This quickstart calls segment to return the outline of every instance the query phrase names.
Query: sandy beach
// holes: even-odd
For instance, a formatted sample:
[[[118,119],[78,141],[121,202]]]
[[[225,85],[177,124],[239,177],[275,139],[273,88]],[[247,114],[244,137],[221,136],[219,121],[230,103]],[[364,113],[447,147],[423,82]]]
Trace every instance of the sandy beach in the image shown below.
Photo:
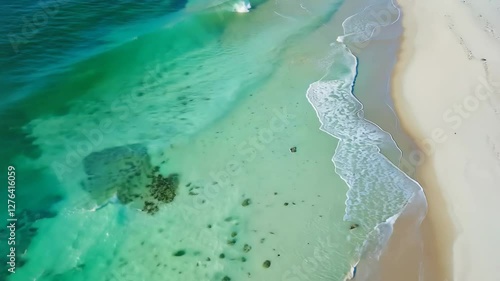
[[[499,3],[490,1],[418,1],[398,0],[402,9],[404,31],[401,49],[393,78],[393,97],[397,113],[406,131],[415,141],[422,151],[408,151],[404,159],[417,166],[417,179],[423,186],[428,202],[428,213],[422,224],[424,258],[419,270],[424,278],[407,280],[498,280],[500,263],[496,255],[500,249],[500,227],[495,223],[498,210],[495,201],[500,192],[496,187],[500,179],[500,98],[500,30]],[[388,253],[394,251],[392,243],[405,235],[398,231],[399,220]],[[411,263],[408,251],[405,260]]]

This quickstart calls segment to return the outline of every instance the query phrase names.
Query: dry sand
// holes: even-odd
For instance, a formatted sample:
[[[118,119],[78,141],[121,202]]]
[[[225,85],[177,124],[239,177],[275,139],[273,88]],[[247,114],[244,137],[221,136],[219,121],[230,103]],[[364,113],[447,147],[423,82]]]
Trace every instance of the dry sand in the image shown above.
[[[405,220],[400,220],[396,223],[395,234],[383,259],[383,280],[428,280],[432,281],[451,280],[500,280],[500,259],[496,256],[500,251],[500,227],[497,222],[500,174],[500,3],[486,0],[464,1],[398,0],[403,12],[404,33],[402,47],[394,75],[393,94],[397,112],[408,134],[412,136],[423,152],[408,153],[406,159],[418,166],[417,178],[424,188],[429,206],[428,214],[422,225],[424,255],[423,264],[418,265],[418,243],[401,247],[401,243],[408,240],[409,231],[405,229]],[[407,265],[398,270],[386,268],[396,260]],[[422,273],[423,279],[416,278],[418,272]],[[406,272],[407,276],[402,278],[398,273]]]

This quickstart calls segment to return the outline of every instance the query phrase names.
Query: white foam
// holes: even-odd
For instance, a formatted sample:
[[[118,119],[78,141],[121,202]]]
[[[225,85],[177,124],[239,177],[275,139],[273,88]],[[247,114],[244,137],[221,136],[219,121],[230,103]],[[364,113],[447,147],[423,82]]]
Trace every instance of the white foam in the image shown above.
[[[389,146],[400,151],[391,135],[383,130],[378,126],[363,117],[363,105],[351,94],[357,72],[357,59],[345,45],[340,43],[333,43],[333,60],[332,66],[322,79],[311,84],[307,91],[307,98],[315,110],[321,124],[320,129],[340,140],[332,159],[336,172],[349,186],[347,196],[344,220],[356,223],[369,230],[361,252],[372,255],[377,259],[391,234],[394,223],[414,195],[423,191],[418,183],[404,173],[380,152],[382,146]]]
[[[337,63],[334,67],[344,66],[350,67],[350,72],[340,75],[337,80],[319,81],[311,84],[307,92],[307,98],[315,109],[322,125],[320,129],[339,139],[340,141],[332,160],[336,167],[336,171],[350,187],[346,204],[345,220],[364,222],[373,227],[396,213],[399,213],[406,202],[419,187],[416,183],[403,173],[381,154],[379,146],[389,144],[395,145],[392,136],[373,123],[363,118],[362,104],[352,95],[351,90],[356,72],[356,59],[345,46],[337,46]],[[373,219],[367,222],[367,215]],[[376,208],[370,204],[377,204]],[[366,212],[368,207],[370,214]]]
[[[247,1],[240,1],[236,3],[233,6],[234,11],[238,13],[247,13],[249,12],[251,8],[251,4]]]
[[[392,0],[390,1],[385,1],[368,6],[361,11],[345,19],[342,24],[344,32],[344,35],[338,37],[336,41],[341,42],[362,43],[371,39],[375,35],[380,32],[380,28],[392,25],[399,20],[401,13]]]

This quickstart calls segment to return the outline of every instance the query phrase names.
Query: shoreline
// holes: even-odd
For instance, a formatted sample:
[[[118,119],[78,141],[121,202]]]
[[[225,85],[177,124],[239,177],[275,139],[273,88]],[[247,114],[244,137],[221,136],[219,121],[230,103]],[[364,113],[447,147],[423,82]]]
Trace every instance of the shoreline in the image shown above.
[[[402,216],[401,220],[396,221],[394,231],[387,247],[387,254],[381,264],[384,280],[400,280],[393,275],[394,262],[404,266],[405,270],[398,270],[400,278],[404,277],[408,280],[421,280],[419,275],[423,274],[423,280],[453,280],[451,266],[453,243],[455,239],[455,232],[450,215],[447,211],[440,211],[440,207],[447,205],[439,190],[429,187],[438,187],[437,179],[429,159],[425,159],[423,163],[416,164],[413,178],[419,182],[423,189],[427,202],[427,208],[425,216],[418,227],[420,234],[420,246],[405,237],[408,221]],[[401,18],[403,30],[400,41],[400,47],[397,53],[396,63],[394,67],[391,79],[391,95],[394,105],[394,109],[400,121],[401,130],[412,139],[416,147],[403,150],[403,160],[413,162],[407,158],[415,151],[422,152],[422,147],[418,144],[419,134],[409,125],[416,123],[409,115],[404,116],[400,95],[403,91],[402,75],[414,56],[415,51],[411,35],[417,32],[414,19],[408,16],[411,6],[401,5],[401,0],[397,0],[397,4],[402,13]],[[420,260],[416,261],[413,256],[415,250],[419,250],[421,254]],[[398,261],[389,257],[394,251],[399,252]],[[415,262],[420,262],[423,267],[423,273],[419,267]],[[408,270],[413,270],[413,276],[408,276]],[[443,233],[442,229],[454,229]],[[404,242],[407,248],[400,248]],[[448,211],[448,206],[443,209]]]
[[[491,268],[495,268],[495,256],[486,254],[486,247],[494,243],[478,234],[477,226],[486,223],[491,210],[480,201],[475,202],[473,197],[485,199],[489,196],[498,196],[499,192],[493,189],[494,179],[488,183],[488,192],[480,193],[478,181],[486,174],[491,179],[498,178],[498,162],[491,161],[491,150],[481,145],[484,138],[499,132],[494,125],[495,121],[490,111],[496,111],[497,107],[491,104],[480,106],[470,113],[472,120],[466,120],[452,132],[446,134],[446,110],[460,101],[469,99],[478,83],[478,77],[483,77],[489,82],[488,70],[495,69],[486,67],[486,74],[478,65],[478,54],[481,53],[482,61],[486,66],[486,58],[495,57],[494,50],[495,46],[490,44],[480,30],[477,20],[469,16],[471,11],[463,4],[439,4],[429,18],[418,17],[428,11],[425,6],[430,4],[404,0],[397,0],[403,15],[402,20],[404,31],[401,41],[401,46],[392,79],[392,96],[402,129],[413,139],[419,148],[423,161],[418,160],[416,178],[423,187],[428,203],[428,213],[421,225],[423,248],[423,279],[415,280],[493,280],[495,274],[489,274]],[[492,166],[482,165],[472,171],[467,167],[471,165],[471,157]],[[428,136],[434,136],[437,129],[443,131],[447,141],[440,142]],[[386,260],[382,264],[382,271],[386,273],[393,269],[394,264]],[[391,242],[395,244],[403,238],[395,231]],[[460,17],[461,22],[450,23],[454,16]],[[494,227],[491,232],[496,233],[500,232],[498,227]],[[492,141],[494,147],[499,144],[498,139]],[[488,252],[494,253],[497,245]],[[406,159],[411,155],[412,151],[408,151]],[[412,253],[407,253],[406,258],[410,258]],[[389,244],[387,254],[392,251]],[[468,213],[482,214],[477,216]]]
[[[390,15],[398,18],[390,24],[387,17],[384,22],[380,18],[373,19],[379,24],[389,24],[383,28],[381,32],[376,32],[367,43],[347,42],[349,48],[356,57],[360,67],[357,72],[353,95],[362,103],[364,120],[376,124],[382,130],[390,134],[397,147],[397,151],[392,151],[386,147],[381,149],[380,153],[399,170],[406,173],[413,181],[415,178],[413,165],[402,164],[400,158],[415,149],[416,145],[413,141],[400,126],[394,107],[391,95],[391,87],[392,75],[395,69],[400,48],[402,30],[400,13],[395,13],[396,4],[392,2],[392,5],[372,12],[371,16],[382,14],[386,16]],[[356,263],[357,271],[355,280],[388,280],[400,281],[408,279],[409,270],[415,270],[414,275],[418,281],[419,270],[418,265],[423,259],[422,255],[414,256],[415,251],[421,252],[420,245],[414,242],[421,241],[420,226],[427,208],[427,202],[421,190],[416,192],[402,211],[384,223],[379,224],[377,230],[390,235],[381,237],[383,247],[374,252],[369,250],[363,253],[360,260]],[[390,259],[396,255],[398,259]],[[378,260],[379,254],[383,260]],[[401,249],[402,244],[407,246]],[[398,274],[394,274],[396,270]]]
[[[450,261],[452,260],[453,244],[456,234],[443,194],[438,190],[429,187],[438,186],[436,176],[433,171],[433,164],[426,158],[423,163],[415,165],[415,172],[413,176],[421,185],[426,196],[427,202],[427,212],[419,227],[421,235],[421,245],[422,256],[420,261],[423,267],[423,271],[415,272],[415,261],[412,257],[415,246],[404,249],[398,248],[391,248],[408,241],[403,234],[407,226],[405,222],[397,221],[387,252],[400,251],[398,263],[404,265],[407,270],[413,268],[415,275],[408,276],[407,271],[403,272],[399,270],[399,275],[403,276],[409,280],[421,280],[423,274],[423,280],[453,280],[452,266]],[[402,14],[401,18],[403,29],[397,59],[391,79],[391,94],[394,104],[394,108],[401,122],[401,129],[414,141],[416,148],[403,150],[403,158],[407,159],[412,152],[416,151],[423,152],[422,148],[418,142],[420,133],[405,122],[403,110],[401,104],[401,97],[397,94],[403,92],[402,76],[413,58],[415,51],[414,43],[410,38],[411,34],[415,34],[417,30],[414,19],[409,14],[409,10],[413,8],[411,4],[401,5],[401,0],[397,0],[398,6]],[[389,259],[382,263],[382,275],[389,280],[399,280],[393,275],[393,264],[397,261]]]
[[[383,149],[380,153],[386,156],[400,170],[406,173],[411,179],[415,180],[414,165],[402,163],[399,159],[415,149],[416,145],[413,140],[401,126],[394,110],[394,102],[391,95],[393,78],[393,74],[398,64],[402,35],[401,17],[399,15],[396,21],[375,34],[367,45],[354,43],[354,53],[359,60],[361,66],[355,83],[353,94],[363,105],[364,118],[370,122],[374,122],[381,129],[389,133],[397,145],[400,154],[396,155]],[[375,253],[365,252],[357,265],[356,280],[398,280],[419,281],[419,264],[424,260],[420,242],[423,235],[420,227],[427,208],[427,203],[422,191],[418,191],[392,223],[387,222],[380,225],[381,229],[392,231],[380,251],[380,260]],[[385,9],[374,13],[387,15],[388,11],[393,17],[397,15],[389,5]],[[435,270],[431,270],[429,276],[436,276]],[[441,279],[431,278],[428,280],[445,280]],[[409,280],[409,275],[416,278]],[[415,255],[416,251],[420,255]]]

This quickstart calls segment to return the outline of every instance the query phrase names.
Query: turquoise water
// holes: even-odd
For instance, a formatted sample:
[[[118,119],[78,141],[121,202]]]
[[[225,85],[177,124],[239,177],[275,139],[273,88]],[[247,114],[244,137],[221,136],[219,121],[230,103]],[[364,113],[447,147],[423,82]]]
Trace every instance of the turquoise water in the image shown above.
[[[19,220],[16,274],[0,276],[9,280],[300,280],[344,280],[364,253],[378,253],[392,222],[420,187],[395,167],[401,152],[389,134],[362,117],[361,104],[351,95],[358,63],[346,45],[334,41],[340,36],[337,13],[346,4],[340,0],[326,0],[313,3],[269,1],[147,1],[143,3],[121,1],[115,4],[75,1],[50,2],[45,5],[23,2],[8,3],[2,12],[2,27],[8,35],[0,40],[2,74],[0,84],[5,93],[0,108],[2,119],[2,158],[18,170],[17,211]],[[363,28],[365,22],[352,20],[343,41],[351,45],[369,40],[374,30]],[[359,6],[380,9],[391,6],[389,1],[367,1]],[[292,158],[289,148],[298,144],[297,156]],[[296,206],[293,211],[283,212],[283,206]],[[249,13],[237,13],[249,5]],[[270,259],[271,267],[262,266]]]

